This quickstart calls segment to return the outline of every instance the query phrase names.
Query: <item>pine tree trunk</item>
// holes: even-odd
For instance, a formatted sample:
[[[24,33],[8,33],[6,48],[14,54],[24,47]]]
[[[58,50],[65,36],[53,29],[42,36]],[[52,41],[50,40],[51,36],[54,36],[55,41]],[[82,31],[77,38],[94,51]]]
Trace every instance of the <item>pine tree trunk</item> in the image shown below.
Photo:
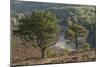
[[[76,46],[77,52],[79,48],[78,49],[79,45],[78,40],[75,41],[77,42]]]
[[[78,38],[79,38],[78,29],[77,29],[75,37],[76,37],[75,41],[77,52],[79,48],[77,47],[79,47],[79,43]]]
[[[44,59],[45,57],[45,49],[43,48],[41,49],[42,57],[40,58]]]
[[[78,32],[76,35],[75,41],[77,52],[79,48],[78,49],[79,45],[78,36]]]

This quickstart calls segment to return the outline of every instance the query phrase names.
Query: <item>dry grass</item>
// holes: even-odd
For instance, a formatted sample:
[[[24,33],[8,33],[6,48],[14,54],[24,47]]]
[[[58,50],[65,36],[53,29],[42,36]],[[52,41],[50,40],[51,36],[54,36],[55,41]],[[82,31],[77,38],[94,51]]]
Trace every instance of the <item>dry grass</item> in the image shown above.
[[[69,63],[80,62],[95,61],[96,59],[96,50],[95,49],[83,50],[75,52],[71,52],[67,55],[62,56],[53,58],[41,59],[41,52],[39,48],[31,48],[33,47],[27,48],[21,45],[17,45],[15,49],[14,47],[12,50],[12,65],[25,65],[40,64],[45,64],[60,63]]]

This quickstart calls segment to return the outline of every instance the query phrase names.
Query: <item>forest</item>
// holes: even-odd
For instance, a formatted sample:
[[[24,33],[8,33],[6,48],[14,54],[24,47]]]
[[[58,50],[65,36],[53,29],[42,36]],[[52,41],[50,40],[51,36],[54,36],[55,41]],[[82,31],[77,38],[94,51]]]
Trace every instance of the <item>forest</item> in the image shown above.
[[[24,65],[43,64],[62,63],[84,62],[91,61],[95,61],[96,59],[96,18],[96,7],[92,5],[77,5],[65,4],[47,3],[35,2],[31,2],[13,1],[15,2],[11,2],[11,41],[11,45],[12,65]]]

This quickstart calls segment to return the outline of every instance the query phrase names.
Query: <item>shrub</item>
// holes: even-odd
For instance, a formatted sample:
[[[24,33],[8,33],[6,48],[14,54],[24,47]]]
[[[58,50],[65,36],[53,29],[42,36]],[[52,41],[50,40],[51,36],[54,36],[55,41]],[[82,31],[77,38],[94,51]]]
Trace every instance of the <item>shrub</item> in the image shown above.
[[[84,50],[88,50],[90,48],[90,44],[89,43],[85,43],[87,44],[84,44],[83,48]]]
[[[67,48],[65,48],[64,51],[64,55],[68,55],[69,52]]]
[[[57,53],[53,51],[47,49],[45,52],[45,58],[50,58],[57,57]]]
[[[68,49],[64,49],[64,50],[60,52],[61,51],[54,51],[47,49],[45,52],[45,58],[52,58],[59,57],[63,56],[68,55]]]

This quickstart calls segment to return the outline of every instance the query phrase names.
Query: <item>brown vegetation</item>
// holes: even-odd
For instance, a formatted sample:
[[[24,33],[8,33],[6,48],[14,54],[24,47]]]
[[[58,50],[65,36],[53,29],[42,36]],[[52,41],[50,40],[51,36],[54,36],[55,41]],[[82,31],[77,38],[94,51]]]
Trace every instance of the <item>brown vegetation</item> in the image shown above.
[[[31,48],[33,47],[27,48],[22,45],[21,44],[19,48],[18,44],[15,49],[14,47],[12,50],[12,61],[13,65],[25,65],[40,64],[45,64],[60,63],[65,63],[80,62],[95,61],[96,59],[95,49],[83,50],[85,51],[82,50],[78,51],[74,52],[76,51],[68,53],[68,55],[65,55],[56,57],[52,57],[44,59],[41,59],[41,52],[39,48]]]

